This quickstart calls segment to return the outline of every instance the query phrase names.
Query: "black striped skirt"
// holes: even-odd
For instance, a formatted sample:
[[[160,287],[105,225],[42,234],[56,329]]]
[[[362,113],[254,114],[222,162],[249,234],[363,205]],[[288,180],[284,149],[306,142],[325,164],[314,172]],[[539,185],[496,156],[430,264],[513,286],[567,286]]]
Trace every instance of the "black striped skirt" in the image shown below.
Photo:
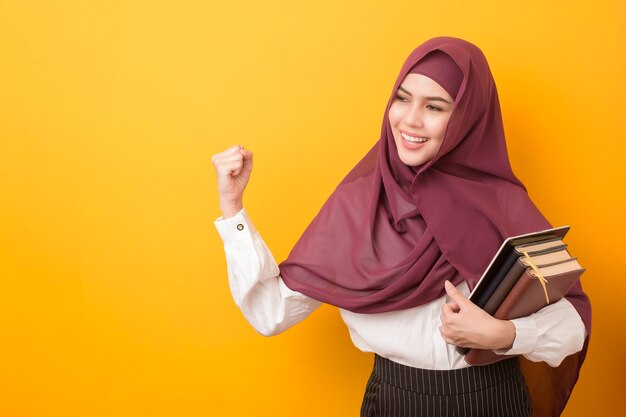
[[[441,416],[468,417],[528,417],[532,415],[532,408],[527,386],[519,367],[519,362],[517,357],[503,360],[491,365],[469,367],[456,370],[429,370],[409,367],[375,355],[374,368],[368,382],[361,409],[361,417],[415,417],[420,416],[437,417]]]

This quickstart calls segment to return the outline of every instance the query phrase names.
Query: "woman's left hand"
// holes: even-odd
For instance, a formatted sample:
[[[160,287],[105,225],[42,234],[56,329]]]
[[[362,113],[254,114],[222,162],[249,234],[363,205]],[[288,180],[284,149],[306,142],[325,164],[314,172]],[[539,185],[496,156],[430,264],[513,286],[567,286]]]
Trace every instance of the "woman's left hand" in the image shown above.
[[[448,343],[462,347],[486,349],[511,349],[515,336],[515,327],[511,321],[496,319],[477,306],[462,294],[453,284],[446,280],[445,289],[452,301],[442,306],[441,320],[442,324],[439,329],[444,340]]]

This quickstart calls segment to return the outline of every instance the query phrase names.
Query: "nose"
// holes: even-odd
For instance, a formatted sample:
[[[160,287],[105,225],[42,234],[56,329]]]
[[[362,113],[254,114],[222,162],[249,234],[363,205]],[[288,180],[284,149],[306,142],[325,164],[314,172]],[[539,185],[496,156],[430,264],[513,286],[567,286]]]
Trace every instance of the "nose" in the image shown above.
[[[416,104],[408,108],[404,118],[404,122],[409,126],[415,126],[419,127],[423,126],[423,117],[422,110],[420,106]]]

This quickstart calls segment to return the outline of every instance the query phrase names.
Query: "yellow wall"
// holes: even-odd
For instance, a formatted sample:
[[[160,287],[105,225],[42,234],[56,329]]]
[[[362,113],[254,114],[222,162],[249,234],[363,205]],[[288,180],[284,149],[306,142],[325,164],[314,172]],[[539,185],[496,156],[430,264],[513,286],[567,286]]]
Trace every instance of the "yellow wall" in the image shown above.
[[[446,2],[318,1],[158,1],[153,0],[57,1],[0,0],[0,416],[350,416],[357,414],[372,358],[354,349],[335,308],[324,307],[300,325],[272,339],[254,333],[235,306],[229,293],[222,243],[212,223],[220,214],[211,156],[238,142],[255,152],[255,168],[244,202],[259,231],[280,263],[340,179],[376,141],[386,101],[401,65],[413,48],[431,36],[460,36],[478,44],[489,59],[499,90],[513,167],[551,223],[573,225],[566,242],[588,270],[582,279],[595,307],[591,351],[565,416],[625,415],[622,399],[626,366],[622,358],[626,341],[622,297],[626,290],[622,264],[626,206],[626,83],[626,8],[624,0],[507,2],[451,0]]]

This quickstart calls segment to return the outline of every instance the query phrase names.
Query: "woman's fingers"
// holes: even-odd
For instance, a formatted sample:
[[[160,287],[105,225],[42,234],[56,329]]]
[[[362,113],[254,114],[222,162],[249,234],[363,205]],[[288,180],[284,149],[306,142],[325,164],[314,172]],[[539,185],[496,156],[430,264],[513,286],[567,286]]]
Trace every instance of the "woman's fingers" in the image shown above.
[[[219,153],[212,155],[212,163],[214,163],[215,165],[216,160],[233,155],[239,153],[240,149],[243,149],[243,146],[239,145],[234,145],[223,151]]]
[[[442,305],[440,318],[442,323],[439,329],[443,339],[448,343],[463,347],[479,348],[484,349],[498,349],[510,347],[514,341],[515,335],[515,328],[510,321],[497,320],[472,303],[468,301],[464,307],[452,302]]]
[[[464,308],[471,303],[450,281],[446,280],[444,283],[444,287],[447,294],[449,298],[453,300],[460,308]]]
[[[218,187],[218,191],[220,198],[220,202],[222,206],[239,206],[242,204],[243,192],[246,187],[250,177],[252,168],[252,152],[246,149],[241,145],[234,145],[223,151],[212,156],[212,162],[217,173]]]
[[[217,167],[225,163],[230,161],[243,160],[243,156],[240,152],[241,148],[238,144],[220,153],[216,154],[212,156],[212,163]]]
[[[212,162],[218,174],[224,176],[228,175],[233,176],[237,176],[244,171],[248,174],[252,168],[252,152],[244,149],[239,145],[235,145],[225,151],[212,156]]]

